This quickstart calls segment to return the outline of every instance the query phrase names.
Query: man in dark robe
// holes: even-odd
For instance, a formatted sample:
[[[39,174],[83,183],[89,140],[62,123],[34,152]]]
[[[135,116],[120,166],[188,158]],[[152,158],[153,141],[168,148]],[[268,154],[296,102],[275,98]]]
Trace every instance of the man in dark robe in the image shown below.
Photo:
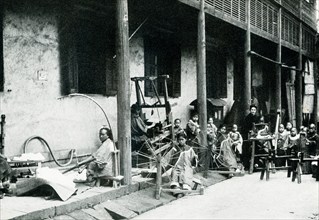
[[[250,112],[245,118],[243,122],[242,129],[241,133],[242,133],[243,140],[248,140],[249,136],[248,134],[253,130],[253,125],[260,122],[260,118],[257,114],[257,108],[255,105],[251,105],[250,108]],[[251,142],[246,141],[245,143],[244,141],[242,152],[242,161],[246,171],[247,169],[248,171],[251,155]]]

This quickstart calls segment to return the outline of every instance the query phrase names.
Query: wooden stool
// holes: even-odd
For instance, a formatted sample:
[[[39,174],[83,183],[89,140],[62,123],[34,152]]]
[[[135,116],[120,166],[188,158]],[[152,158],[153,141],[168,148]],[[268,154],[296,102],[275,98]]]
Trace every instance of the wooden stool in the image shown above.
[[[186,195],[193,194],[197,195],[195,194],[203,195],[204,193],[204,187],[202,185],[201,181],[199,179],[193,178],[193,181],[194,185],[192,189],[193,190],[176,189],[164,188],[160,187],[158,194],[159,194],[157,198],[159,199],[161,195],[162,192],[166,192],[179,193]]]
[[[113,186],[114,188],[118,188],[121,184],[122,179],[123,181],[124,176],[119,175],[120,159],[119,155],[120,151],[119,150],[115,150],[112,155],[113,165],[113,176],[101,176],[97,177],[97,179],[95,184],[98,188],[101,184],[101,180],[112,180],[113,182]]]
[[[124,176],[119,175],[114,177],[112,176],[103,176],[97,177],[96,181],[95,186],[100,187],[101,183],[101,180],[112,180],[113,182],[113,188],[118,188],[121,184],[122,179],[123,181]]]

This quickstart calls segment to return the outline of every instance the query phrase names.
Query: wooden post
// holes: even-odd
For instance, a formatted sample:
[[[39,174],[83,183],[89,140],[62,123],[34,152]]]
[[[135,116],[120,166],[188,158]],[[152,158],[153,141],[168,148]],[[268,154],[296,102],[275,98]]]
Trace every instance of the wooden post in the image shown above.
[[[157,169],[156,178],[156,184],[155,197],[158,201],[160,198],[160,197],[162,181],[161,164],[161,153],[159,153],[156,157],[156,165]]]
[[[6,121],[5,120],[6,117],[3,113],[1,116],[1,139],[0,152],[1,154],[5,154],[4,150],[5,144],[5,125]]]
[[[206,158],[206,153],[207,149],[203,148],[207,146],[207,106],[206,83],[206,53],[205,18],[205,10],[204,12],[205,4],[205,0],[200,0],[200,10],[198,16],[198,32],[197,55],[197,102],[199,117],[199,123],[201,127],[200,138],[200,143],[202,147],[200,151],[201,155],[201,159]],[[207,164],[206,161],[201,160],[205,164]],[[206,171],[203,176],[207,175]]]
[[[302,124],[302,73],[301,71],[297,71],[296,74],[295,88],[296,104],[295,102],[296,110],[296,127],[299,128]],[[299,48],[298,65],[298,69],[301,70],[302,68],[302,26],[303,28],[301,20],[299,22]],[[300,1],[300,8],[299,6],[300,14],[300,19],[301,19],[302,7],[302,1]]]
[[[317,128],[318,117],[317,115],[318,109],[318,90],[317,92],[318,87],[317,83],[318,75],[318,69],[317,58],[318,60],[317,56],[315,56],[314,65],[314,86],[315,90],[314,99],[314,104],[313,115],[314,113],[313,121],[315,124]]]
[[[276,67],[276,109],[281,111],[282,106],[281,93],[281,65],[277,64]],[[280,6],[278,14],[278,26],[277,30],[278,32],[278,36],[277,55],[277,62],[280,63],[281,63],[282,50],[281,37],[281,21],[282,15],[281,0],[280,1]]]
[[[247,0],[246,3],[246,20],[247,26],[245,44],[245,74],[244,97],[244,105],[245,113],[248,113],[249,111],[249,107],[251,103],[251,57],[249,53],[249,52],[251,49],[251,34],[250,15],[250,0]]]
[[[130,185],[131,183],[131,140],[131,124],[130,101],[130,84],[129,61],[129,57],[128,18],[128,7],[127,0],[117,0],[116,3],[117,31],[116,29],[116,53],[117,65],[118,85],[117,102],[117,106],[118,140],[118,144],[120,151],[121,158],[120,161],[121,173],[124,177],[124,185]]]
[[[254,164],[255,150],[255,142],[253,139],[252,143],[252,147],[251,158],[250,163],[249,174],[252,174],[254,169]]]

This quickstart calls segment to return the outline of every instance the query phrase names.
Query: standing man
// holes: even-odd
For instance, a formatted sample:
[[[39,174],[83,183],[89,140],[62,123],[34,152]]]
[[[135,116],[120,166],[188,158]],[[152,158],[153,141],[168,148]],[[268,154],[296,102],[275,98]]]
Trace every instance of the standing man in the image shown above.
[[[249,137],[249,132],[250,134],[253,128],[253,124],[259,123],[260,122],[260,118],[257,114],[257,108],[255,105],[251,105],[250,108],[250,113],[245,117],[242,128],[242,134],[243,140],[246,140],[243,145],[242,154],[242,161],[246,171],[247,170],[249,169],[249,164],[251,156],[251,143],[247,141]]]

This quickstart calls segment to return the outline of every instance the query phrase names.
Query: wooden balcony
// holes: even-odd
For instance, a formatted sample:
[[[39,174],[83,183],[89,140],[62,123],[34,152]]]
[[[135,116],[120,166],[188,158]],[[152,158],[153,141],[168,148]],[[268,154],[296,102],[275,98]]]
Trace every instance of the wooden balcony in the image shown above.
[[[300,18],[303,23],[302,36],[303,36],[302,45],[302,53],[306,55],[312,55],[314,50],[314,43],[316,31],[316,21],[314,4],[304,0],[281,0],[282,12],[282,29],[281,31],[282,35],[281,39],[283,42],[283,46],[287,47],[298,52],[299,44],[299,24]],[[251,0],[250,11],[250,16],[251,32],[259,36],[265,38],[274,42],[278,42],[278,30],[277,26],[279,9],[280,5],[280,0]],[[206,12],[211,15],[246,30],[247,25],[246,16],[246,8],[247,0],[205,0],[206,6]],[[178,0],[192,7],[199,8],[199,0]]]

